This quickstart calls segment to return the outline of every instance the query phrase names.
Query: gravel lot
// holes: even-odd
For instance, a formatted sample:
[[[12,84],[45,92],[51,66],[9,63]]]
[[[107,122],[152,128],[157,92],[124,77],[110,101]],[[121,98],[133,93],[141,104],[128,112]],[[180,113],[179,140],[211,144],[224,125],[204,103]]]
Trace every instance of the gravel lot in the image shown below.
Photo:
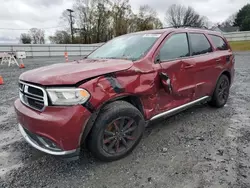
[[[25,60],[26,69],[20,69],[14,66],[10,67],[6,65],[0,66],[0,75],[4,77],[5,84],[0,86],[0,187],[51,187],[55,188],[74,187],[115,188],[130,188],[134,187],[149,188],[153,187],[162,188],[238,188],[250,188],[250,61],[250,53],[236,53],[236,76],[234,84],[231,90],[230,98],[227,105],[221,109],[214,109],[206,105],[199,105],[182,113],[167,119],[152,123],[146,130],[144,138],[132,154],[122,160],[110,163],[102,163],[93,158],[89,152],[84,151],[80,160],[72,162],[66,162],[57,158],[42,153],[29,146],[24,140],[17,129],[17,123],[14,112],[13,103],[18,96],[17,80],[20,74],[27,70],[58,62],[64,62],[63,58],[45,58]]]

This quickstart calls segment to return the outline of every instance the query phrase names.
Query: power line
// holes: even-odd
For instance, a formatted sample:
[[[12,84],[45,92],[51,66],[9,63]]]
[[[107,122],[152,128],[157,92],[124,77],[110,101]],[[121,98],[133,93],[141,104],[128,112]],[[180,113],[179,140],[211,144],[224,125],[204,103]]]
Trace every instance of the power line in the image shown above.
[[[16,28],[0,28],[0,30],[18,30],[16,31],[21,30],[19,31],[24,30],[30,30],[31,28],[27,29],[23,29],[22,27],[22,29]],[[59,28],[68,27],[66,26],[58,26],[57,27],[53,27],[41,28],[38,29],[48,30],[46,29],[52,29]],[[31,27],[33,28],[35,27]]]

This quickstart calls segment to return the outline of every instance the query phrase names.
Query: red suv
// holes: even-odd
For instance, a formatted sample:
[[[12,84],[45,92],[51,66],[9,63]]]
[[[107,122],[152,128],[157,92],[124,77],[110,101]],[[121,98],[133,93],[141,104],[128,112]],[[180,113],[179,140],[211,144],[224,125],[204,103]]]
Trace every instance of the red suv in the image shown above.
[[[117,160],[129,154],[141,140],[145,127],[149,122],[158,118],[172,115],[198,103],[207,102],[213,106],[219,108],[225,105],[229,96],[229,92],[234,76],[234,68],[235,58],[227,41],[220,33],[207,30],[188,28],[166,28],[168,29],[155,30],[133,33],[114,38],[90,54],[85,59],[68,63],[56,64],[25,72],[20,76],[19,87],[20,99],[15,100],[15,108],[19,123],[19,129],[26,141],[39,150],[54,155],[62,155],[70,157],[77,157],[84,142],[95,157],[105,161]]]

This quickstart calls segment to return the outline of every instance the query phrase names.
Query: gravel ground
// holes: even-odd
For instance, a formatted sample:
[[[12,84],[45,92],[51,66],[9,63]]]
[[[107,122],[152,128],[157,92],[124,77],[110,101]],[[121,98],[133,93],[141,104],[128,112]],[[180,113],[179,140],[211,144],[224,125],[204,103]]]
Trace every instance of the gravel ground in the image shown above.
[[[199,105],[184,112],[170,118],[152,123],[146,130],[143,140],[131,155],[121,160],[110,163],[102,163],[93,158],[89,152],[84,151],[80,160],[72,162],[66,162],[57,158],[42,153],[29,146],[21,136],[17,129],[17,123],[14,112],[13,103],[17,96],[17,86],[18,76],[24,71],[45,65],[65,61],[61,58],[39,59],[29,59],[25,61],[26,69],[21,69],[13,66],[1,65],[0,74],[4,79],[5,85],[0,85],[0,187],[40,187],[53,188],[60,187],[129,188],[135,187],[146,188],[156,187],[173,188],[250,188],[250,88],[250,53],[236,53],[236,76],[227,105],[221,109],[214,109],[206,105]]]

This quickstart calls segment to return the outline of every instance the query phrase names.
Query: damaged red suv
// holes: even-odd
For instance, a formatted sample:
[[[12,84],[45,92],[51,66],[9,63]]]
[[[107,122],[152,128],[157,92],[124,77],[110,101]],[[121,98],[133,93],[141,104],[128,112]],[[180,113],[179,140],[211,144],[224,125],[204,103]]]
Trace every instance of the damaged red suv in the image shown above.
[[[95,157],[105,161],[117,160],[127,155],[134,149],[141,139],[146,125],[151,121],[161,117],[169,116],[186,109],[196,104],[206,102],[215,107],[220,108],[226,104],[229,94],[230,87],[233,81],[235,58],[227,41],[220,33],[207,30],[188,28],[166,28],[168,29],[146,31],[129,34],[118,37],[108,42],[90,54],[85,59],[68,63],[56,64],[28,71],[22,74],[19,81],[20,97],[14,104],[18,119],[20,132],[29,144],[39,150],[49,154],[72,157],[77,157],[82,146],[86,144]]]

